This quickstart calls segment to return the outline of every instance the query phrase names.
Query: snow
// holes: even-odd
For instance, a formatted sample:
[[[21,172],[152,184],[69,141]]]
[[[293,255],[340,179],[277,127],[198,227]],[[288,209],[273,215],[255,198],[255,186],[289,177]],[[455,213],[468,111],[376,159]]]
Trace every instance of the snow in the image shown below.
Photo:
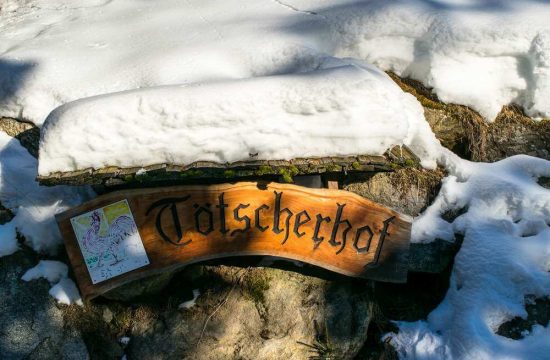
[[[459,0],[441,0],[437,1],[415,0],[385,1],[367,1],[367,2],[337,10],[332,14],[341,33],[345,34],[337,55],[358,57],[387,70],[391,70],[402,76],[415,78],[433,89],[443,102],[467,105],[478,111],[488,120],[493,120],[503,106],[513,102],[522,105],[529,115],[537,117],[550,117],[550,103],[546,100],[550,95],[550,65],[548,61],[550,50],[548,39],[550,32],[550,6],[544,1],[533,1],[495,0],[491,1]]]
[[[0,225],[0,257],[10,255],[17,251],[19,248],[16,236],[16,230],[14,222],[10,222],[6,224]]]
[[[72,305],[70,304],[84,305],[74,282],[68,278],[68,266],[62,262],[49,260],[41,260],[36,266],[30,269],[22,276],[22,280],[27,281],[35,280],[41,278],[45,278],[53,285],[49,291],[49,294],[61,304]]]
[[[51,283],[55,283],[59,282],[62,278],[66,278],[68,275],[68,269],[67,265],[63,263],[58,261],[46,260],[41,260],[36,266],[30,269],[23,275],[21,279],[25,281],[29,281],[41,278],[45,278]]]
[[[71,279],[67,278],[63,278],[50,289],[49,293],[52,297],[56,299],[58,303],[68,305],[75,304],[83,306],[83,303],[77,288],[75,284]]]
[[[394,145],[406,144],[422,159],[425,166],[434,167],[437,153],[436,140],[423,116],[423,109],[412,95],[403,93],[387,75],[370,65],[340,61],[320,70],[296,74],[259,77],[251,79],[200,83],[184,86],[170,86],[138,90],[82,99],[59,107],[49,115],[43,127],[40,148],[39,175],[111,166],[132,167],[166,163],[184,165],[197,161],[212,161],[222,163],[249,159],[251,154],[258,154],[254,159],[276,160],[318,156],[340,156],[364,154],[381,154]]]
[[[65,0],[26,0],[17,7],[10,0],[0,14],[0,115],[26,119],[40,125],[53,108],[71,101],[91,96],[146,87],[255,77],[314,70],[328,58],[353,57],[416,79],[433,88],[443,101],[472,106],[490,122],[503,105],[513,102],[521,104],[530,116],[541,117],[550,116],[550,44],[550,7],[545,1],[483,0],[372,0],[368,1],[314,0],[257,1],[249,0],[185,2],[168,0],[161,3],[99,0],[80,1],[77,6]]]
[[[525,296],[544,297],[550,295],[550,191],[536,183],[539,177],[550,177],[550,161],[519,155],[490,164],[469,162],[448,154],[445,160],[450,175],[445,180],[437,199],[413,224],[413,241],[428,241],[438,238],[452,241],[455,233],[464,234],[464,241],[455,259],[450,288],[444,300],[429,316],[426,322],[399,323],[399,335],[391,334],[392,342],[403,359],[544,359],[550,352],[550,327],[534,327],[526,338],[516,341],[494,334],[501,324],[517,316],[526,317]],[[467,209],[450,224],[440,217],[444,212]]]
[[[37,160],[33,157],[20,145],[19,141],[0,131],[0,203],[15,214],[15,218],[8,224],[2,226],[1,250],[0,255],[8,255],[9,249],[13,250],[17,246],[13,231],[14,226],[24,237],[27,244],[37,251],[53,254],[61,243],[61,237],[55,220],[54,215],[80,203],[92,195],[91,190],[86,187],[82,188],[74,188],[61,186],[51,187],[39,186],[35,179],[37,175]]]
[[[182,303],[178,306],[178,309],[189,309],[196,305],[196,301],[198,298],[200,294],[200,290],[198,289],[193,289],[193,298],[190,300],[186,301]]]

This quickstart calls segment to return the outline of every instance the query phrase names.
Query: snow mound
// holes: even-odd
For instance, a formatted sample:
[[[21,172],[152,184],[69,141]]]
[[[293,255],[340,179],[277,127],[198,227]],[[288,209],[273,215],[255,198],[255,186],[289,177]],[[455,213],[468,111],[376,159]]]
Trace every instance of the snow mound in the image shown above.
[[[45,278],[51,283],[57,283],[63,278],[68,277],[68,266],[62,262],[49,260],[41,260],[36,266],[28,270],[24,274],[21,279],[25,281],[29,281],[41,278]]]
[[[336,52],[337,56],[351,56],[363,59],[384,69],[393,71],[402,76],[414,78],[433,88],[442,101],[470,106],[488,120],[493,120],[503,106],[513,102],[523,106],[529,115],[536,117],[550,117],[550,21],[550,7],[547,1],[483,0],[404,0],[392,1],[378,0],[337,8],[329,12],[333,24],[342,35],[341,44]]]
[[[198,289],[193,289],[192,294],[193,292],[193,298],[178,305],[178,309],[190,309],[196,305],[196,301],[200,295],[200,290]]]
[[[167,0],[161,3],[93,0],[79,1],[77,6],[65,0],[20,0],[18,6],[12,0],[0,14],[0,115],[26,119],[40,125],[52,109],[67,102],[91,96],[145,87],[253,77],[315,70],[326,57],[351,57],[368,61],[384,69],[415,78],[432,87],[443,101],[471,106],[490,121],[503,106],[511,102],[521,104],[532,117],[550,117],[550,20],[550,7],[546,1],[484,0],[370,0],[362,1],[324,0],[301,0],[267,1],[247,0],[186,2]]]
[[[50,289],[49,293],[52,297],[56,299],[58,303],[68,305],[75,304],[83,306],[83,303],[77,288],[75,284],[71,279],[67,278],[63,278]]]
[[[1,251],[0,255],[8,255],[16,250],[17,244],[14,227],[25,237],[27,244],[37,251],[53,253],[61,242],[61,237],[55,220],[54,215],[80,203],[91,195],[91,190],[87,188],[72,188],[60,186],[52,187],[40,187],[35,180],[37,173],[37,160],[33,157],[20,145],[19,141],[0,131],[0,203],[15,214],[15,218],[9,223],[1,226],[2,236],[0,248],[12,250]]]
[[[526,317],[525,296],[544,297],[550,295],[550,191],[537,183],[539,177],[550,177],[550,161],[519,155],[492,164],[472,163],[449,156],[445,159],[450,175],[444,182],[436,201],[413,224],[413,241],[428,241],[436,237],[451,240],[454,232],[464,234],[464,241],[455,259],[450,288],[443,302],[429,316],[427,322],[399,323],[400,333],[390,335],[402,359],[544,359],[550,352],[550,327],[533,329],[523,340],[513,340],[494,334],[501,324],[515,316]],[[448,211],[459,213],[465,212],[450,223],[440,217]]]
[[[39,175],[45,175],[59,171],[69,171],[110,166],[131,167],[166,163],[183,165],[198,161],[230,162],[249,159],[251,154],[258,154],[254,159],[276,160],[320,156],[340,156],[364,154],[380,154],[394,145],[406,144],[422,159],[425,166],[434,167],[438,148],[435,138],[424,118],[422,108],[415,98],[402,92],[386,74],[370,66],[346,65],[297,74],[261,77],[251,79],[143,89],[83,99],[65,105],[50,113],[43,127],[40,145]]]

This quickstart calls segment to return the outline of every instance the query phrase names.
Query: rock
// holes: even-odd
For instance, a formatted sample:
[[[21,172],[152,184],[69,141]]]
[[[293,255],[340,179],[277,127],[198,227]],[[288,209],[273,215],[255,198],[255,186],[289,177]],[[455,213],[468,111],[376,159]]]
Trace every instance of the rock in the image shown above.
[[[343,189],[355,193],[373,201],[377,202],[409,216],[416,216],[422,212],[431,202],[437,194],[444,174],[442,170],[430,170],[411,168],[407,168],[399,169],[393,172],[382,172],[374,174],[373,176],[360,178],[350,176],[347,182],[343,184]]]
[[[534,120],[525,115],[520,107],[515,105],[505,106],[491,124],[486,121],[475,111],[465,106],[453,104],[446,104],[440,101],[434,93],[417,81],[399,77],[393,73],[389,73],[393,80],[405,91],[415,96],[424,108],[425,116],[436,136],[444,146],[464,158],[476,161],[493,162],[516,154],[526,154],[550,160],[550,119]]]
[[[0,205],[0,225],[3,225],[11,221],[14,217],[14,215],[12,211],[6,208],[1,204]]]
[[[46,280],[36,280],[29,282],[22,281],[21,277],[25,271],[34,266],[38,261],[30,250],[24,249],[12,255],[0,258],[0,358],[5,360],[18,359],[88,359],[89,357],[87,349],[80,334],[64,327],[63,312],[55,303],[48,293],[50,286]]]
[[[531,295],[525,297],[525,309],[527,313],[527,318],[516,317],[500,325],[496,333],[503,336],[516,340],[525,338],[534,328],[534,326],[547,327],[550,323],[550,297],[538,297]]]
[[[437,194],[444,174],[441,170],[427,170],[412,168],[405,168],[390,172],[378,173],[368,179],[354,179],[350,176],[350,181],[344,185],[343,189],[350,191],[394,209],[402,213],[412,216],[417,216],[431,203]],[[433,242],[424,244],[411,242],[409,254],[409,271],[419,272],[436,273],[442,272],[454,258],[460,247],[460,241],[450,242],[439,239]]]
[[[460,248],[461,242],[459,235],[455,235],[456,239],[454,243],[439,239],[429,243],[411,243],[409,251],[409,271],[415,272],[440,273],[444,271],[454,259],[454,257]]]
[[[105,298],[113,300],[126,301],[142,296],[146,296],[158,293],[169,284],[175,272],[168,272],[157,274],[125,284],[119,287],[109,291],[102,295]]]
[[[18,139],[23,147],[24,147],[28,150],[30,154],[37,158],[38,158],[38,151],[40,135],[40,130],[34,125],[30,123],[25,122],[10,118],[4,118],[0,117],[0,130],[4,131],[9,135]]]
[[[105,308],[103,311],[103,319],[106,323],[110,323],[113,319],[113,314],[109,308]]]
[[[131,335],[132,340],[128,346],[127,353],[133,359],[179,359],[183,358],[208,359],[305,359],[318,353],[340,359],[353,359],[365,341],[371,317],[372,302],[368,282],[338,277],[337,282],[274,268],[245,268],[225,266],[204,266],[202,276],[193,284],[188,284],[190,289],[200,285],[201,294],[196,301],[197,305],[187,310],[179,310],[173,306],[151,315],[150,309],[134,316],[136,320]]]

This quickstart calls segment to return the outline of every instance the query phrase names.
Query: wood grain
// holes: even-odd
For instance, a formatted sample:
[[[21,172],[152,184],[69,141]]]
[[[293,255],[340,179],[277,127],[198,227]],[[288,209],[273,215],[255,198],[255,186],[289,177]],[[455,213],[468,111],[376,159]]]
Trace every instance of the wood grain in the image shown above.
[[[107,194],[58,215],[57,219],[80,290],[85,299],[90,299],[127,282],[156,273],[172,270],[199,261],[230,256],[253,255],[271,255],[305,262],[345,275],[392,282],[406,282],[411,220],[406,216],[347,191],[327,189],[311,189],[293,185],[273,183],[240,182],[235,184],[200,186],[188,186],[127,190]],[[71,218],[116,202],[127,199],[150,262],[149,265],[96,284],[92,283],[70,220]]]

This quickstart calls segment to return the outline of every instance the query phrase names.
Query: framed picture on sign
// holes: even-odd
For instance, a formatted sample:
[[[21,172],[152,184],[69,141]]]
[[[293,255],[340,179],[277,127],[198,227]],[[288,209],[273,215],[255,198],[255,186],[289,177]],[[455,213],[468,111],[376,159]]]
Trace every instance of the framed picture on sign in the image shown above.
[[[149,264],[149,260],[127,200],[122,200],[71,218],[71,224],[79,245],[80,249],[93,284],[101,282],[144,266]]]

